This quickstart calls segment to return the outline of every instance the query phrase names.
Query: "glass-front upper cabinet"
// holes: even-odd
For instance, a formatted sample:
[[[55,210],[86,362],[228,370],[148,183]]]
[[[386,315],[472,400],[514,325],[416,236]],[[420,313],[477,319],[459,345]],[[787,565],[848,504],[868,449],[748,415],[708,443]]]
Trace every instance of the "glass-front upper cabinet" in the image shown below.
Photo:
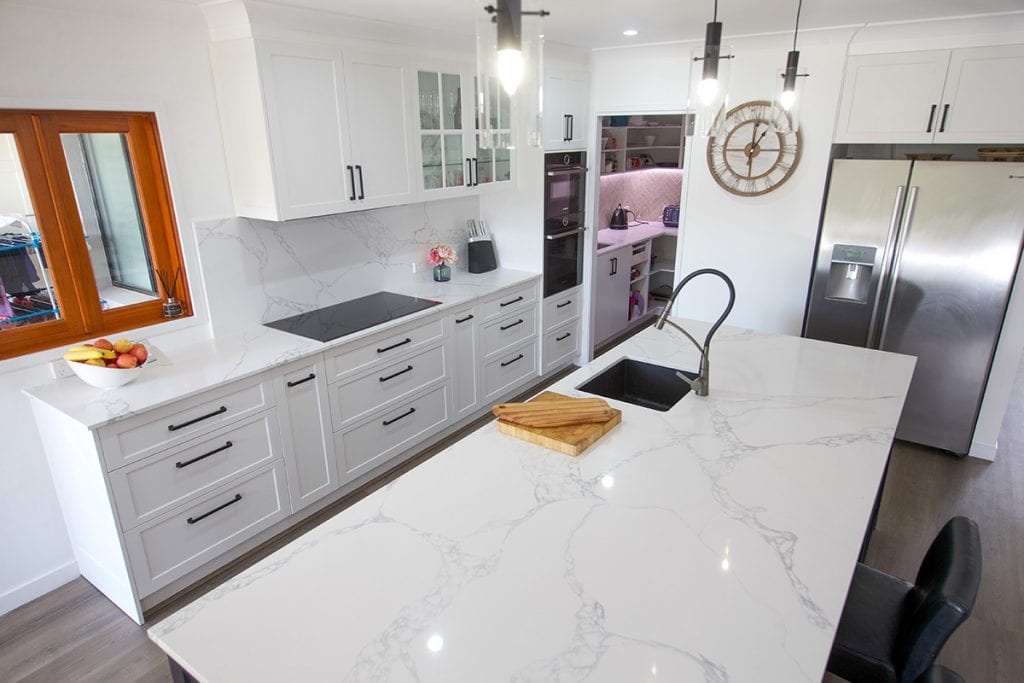
[[[477,176],[476,181],[481,184],[499,183],[511,180],[511,122],[511,103],[510,98],[497,82],[497,79],[492,77],[492,83],[489,91],[492,101],[487,109],[490,120],[490,137],[497,145],[493,148],[484,148],[481,142],[480,121],[476,120],[477,133],[475,142],[476,150],[476,158],[474,162],[474,170]]]
[[[482,147],[475,105],[476,81],[470,66],[445,68],[421,68],[416,73],[419,133],[419,160],[423,190],[426,197],[465,194],[475,187],[490,186],[511,180],[511,151],[507,149],[491,149]],[[510,131],[511,102],[499,86],[491,91],[502,91],[489,108],[491,128],[498,129],[508,138]],[[467,86],[473,84],[472,92]]]

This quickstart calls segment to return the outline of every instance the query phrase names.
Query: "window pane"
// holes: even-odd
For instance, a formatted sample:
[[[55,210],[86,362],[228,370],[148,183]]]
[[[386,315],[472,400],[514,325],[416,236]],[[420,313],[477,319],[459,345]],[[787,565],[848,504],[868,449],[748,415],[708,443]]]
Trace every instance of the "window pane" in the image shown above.
[[[440,102],[438,88],[438,74],[434,72],[428,72],[418,71],[420,126],[421,130],[436,130],[440,128]]]
[[[442,89],[444,97],[443,125],[445,129],[462,129],[461,110],[462,106],[461,97],[461,76],[453,74],[442,74]]]
[[[47,269],[36,224],[36,218],[29,195],[14,136],[8,133],[0,133],[0,329],[11,329],[54,319],[58,317],[49,273]]]
[[[61,135],[97,286],[103,308],[114,308],[156,299],[158,294],[150,257],[150,251],[139,209],[135,181],[128,154],[124,135],[119,133],[83,133]],[[169,273],[168,284],[174,275]]]

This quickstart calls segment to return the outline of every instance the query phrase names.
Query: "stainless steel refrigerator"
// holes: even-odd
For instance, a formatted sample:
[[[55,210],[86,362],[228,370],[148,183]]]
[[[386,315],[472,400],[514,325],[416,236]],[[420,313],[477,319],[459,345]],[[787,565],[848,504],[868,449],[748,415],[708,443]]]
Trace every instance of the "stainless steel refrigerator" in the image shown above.
[[[968,453],[1019,261],[1024,230],[1024,163],[834,160],[832,166],[804,323],[805,337],[914,355],[918,360],[896,437],[960,454]]]

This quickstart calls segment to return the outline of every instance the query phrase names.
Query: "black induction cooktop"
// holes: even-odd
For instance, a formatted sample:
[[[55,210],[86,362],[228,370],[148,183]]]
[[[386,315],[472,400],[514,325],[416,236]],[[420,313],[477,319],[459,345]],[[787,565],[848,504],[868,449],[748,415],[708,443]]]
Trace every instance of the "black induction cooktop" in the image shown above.
[[[380,292],[265,324],[270,327],[320,341],[325,342],[438,305],[442,302],[388,292]]]

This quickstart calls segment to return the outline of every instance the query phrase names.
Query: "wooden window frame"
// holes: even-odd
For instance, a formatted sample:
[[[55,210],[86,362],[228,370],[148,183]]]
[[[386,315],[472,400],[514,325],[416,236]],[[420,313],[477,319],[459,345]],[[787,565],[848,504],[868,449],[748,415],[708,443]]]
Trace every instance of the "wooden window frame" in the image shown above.
[[[134,179],[139,211],[153,268],[163,273],[181,273],[175,292],[186,316],[193,315],[188,285],[155,114],[147,112],[70,111],[58,110],[0,110],[0,132],[13,134],[35,215],[60,314],[59,319],[0,331],[0,360],[64,345],[95,336],[102,336],[164,322],[163,301],[169,295],[157,277],[158,299],[108,309],[103,311],[60,134],[93,133],[123,133]]]

